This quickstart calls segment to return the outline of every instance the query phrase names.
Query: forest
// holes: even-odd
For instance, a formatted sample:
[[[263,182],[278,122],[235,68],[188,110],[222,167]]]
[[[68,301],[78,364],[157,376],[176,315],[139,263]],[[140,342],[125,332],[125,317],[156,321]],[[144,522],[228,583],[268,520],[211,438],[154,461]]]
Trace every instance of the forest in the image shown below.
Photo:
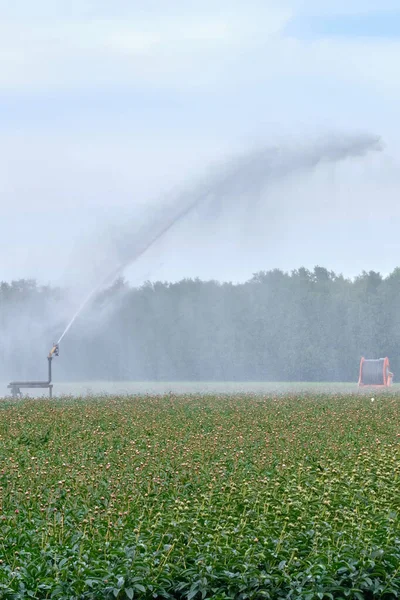
[[[325,381],[357,381],[360,357],[375,358],[389,356],[393,373],[400,373],[400,314],[398,309],[400,296],[400,267],[387,276],[370,270],[350,279],[317,265],[313,270],[299,268],[289,273],[277,270],[256,273],[247,282],[238,284],[187,279],[174,283],[163,282],[147,283],[136,289],[121,279],[95,299],[83,312],[61,344],[56,377],[66,381]],[[0,377],[4,381],[17,377],[38,377],[47,368],[43,360],[52,343],[60,335],[74,307],[66,305],[64,290],[40,285],[31,279],[0,284]]]

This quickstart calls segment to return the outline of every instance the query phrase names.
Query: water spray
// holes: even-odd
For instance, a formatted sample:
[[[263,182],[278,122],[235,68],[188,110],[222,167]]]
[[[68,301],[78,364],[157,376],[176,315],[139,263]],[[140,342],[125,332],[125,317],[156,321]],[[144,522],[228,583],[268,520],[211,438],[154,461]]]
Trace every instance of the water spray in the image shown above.
[[[380,137],[372,135],[360,135],[358,136],[344,136],[320,141],[311,147],[284,151],[277,149],[263,148],[235,158],[220,166],[204,180],[175,196],[171,205],[162,209],[159,214],[155,213],[149,225],[125,251],[126,256],[91,290],[81,303],[65,328],[58,341],[59,344],[68,332],[80,314],[86,307],[92,298],[113,281],[130,265],[142,256],[180,222],[204,202],[215,197],[223,198],[229,197],[238,192],[246,192],[247,197],[264,189],[266,185],[275,179],[287,176],[298,171],[309,170],[324,162],[338,162],[350,157],[362,157],[372,151],[382,151],[382,145]]]
[[[286,152],[278,150],[264,149],[253,151],[222,166],[204,181],[174,198],[174,202],[168,208],[168,213],[155,214],[147,229],[143,232],[125,249],[124,256],[92,290],[83,300],[70,320],[58,340],[51,349],[48,356],[48,381],[11,382],[8,386],[14,398],[21,395],[21,388],[42,388],[49,389],[49,397],[52,398],[52,358],[59,355],[59,345],[78,317],[95,295],[116,278],[128,266],[134,262],[144,254],[176,225],[203,202],[217,198],[217,201],[229,198],[236,193],[244,194],[248,202],[252,195],[256,195],[270,182],[294,173],[312,169],[322,162],[338,162],[347,158],[364,156],[371,151],[378,151],[382,149],[379,136],[359,135],[323,140],[313,146]]]

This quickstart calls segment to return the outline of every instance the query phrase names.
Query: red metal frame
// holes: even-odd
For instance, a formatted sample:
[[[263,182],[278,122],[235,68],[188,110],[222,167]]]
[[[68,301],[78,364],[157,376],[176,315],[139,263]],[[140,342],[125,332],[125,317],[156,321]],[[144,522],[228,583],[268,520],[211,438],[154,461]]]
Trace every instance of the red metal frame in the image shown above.
[[[390,371],[390,366],[388,357],[384,357],[383,370],[383,378],[384,384],[364,384],[362,381],[362,369],[365,359],[366,358],[362,357],[360,363],[359,377],[358,386],[361,387],[368,387],[377,388],[388,387],[392,385],[393,375]]]

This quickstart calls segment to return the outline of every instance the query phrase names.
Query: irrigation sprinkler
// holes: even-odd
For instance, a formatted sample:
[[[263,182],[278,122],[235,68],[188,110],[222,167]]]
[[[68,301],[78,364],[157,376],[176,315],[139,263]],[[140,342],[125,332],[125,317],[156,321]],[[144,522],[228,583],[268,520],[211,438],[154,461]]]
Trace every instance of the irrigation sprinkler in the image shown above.
[[[10,382],[7,387],[11,390],[11,394],[13,398],[17,398],[18,396],[22,396],[21,389],[49,389],[49,398],[52,398],[52,392],[53,388],[52,379],[52,361],[55,356],[59,356],[59,347],[58,343],[55,343],[49,353],[47,357],[48,363],[48,381],[16,381]]]

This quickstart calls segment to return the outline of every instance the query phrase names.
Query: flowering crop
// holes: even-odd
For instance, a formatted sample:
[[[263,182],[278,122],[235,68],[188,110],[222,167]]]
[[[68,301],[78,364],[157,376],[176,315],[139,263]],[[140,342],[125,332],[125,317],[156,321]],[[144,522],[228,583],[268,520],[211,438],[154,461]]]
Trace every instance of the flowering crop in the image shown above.
[[[130,599],[135,598],[221,599],[272,598],[396,598],[400,593],[400,461],[400,399],[394,394],[377,396],[372,404],[369,397],[329,395],[271,397],[253,396],[181,396],[42,400],[3,403],[0,411],[0,598]]]

